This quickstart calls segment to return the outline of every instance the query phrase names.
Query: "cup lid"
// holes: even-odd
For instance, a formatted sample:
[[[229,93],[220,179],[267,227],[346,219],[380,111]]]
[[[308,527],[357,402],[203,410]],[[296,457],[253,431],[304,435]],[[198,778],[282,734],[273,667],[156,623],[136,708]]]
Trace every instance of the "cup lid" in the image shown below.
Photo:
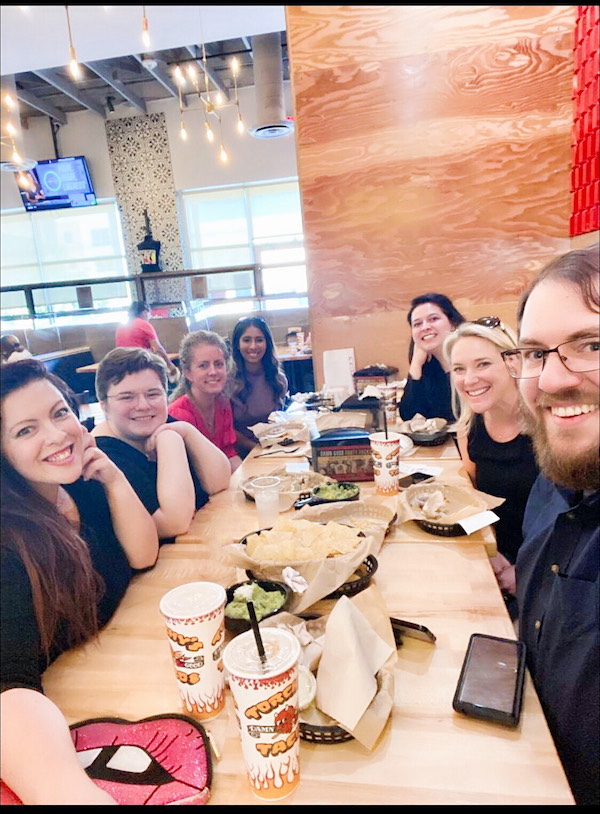
[[[160,601],[160,610],[163,615],[175,618],[182,618],[198,616],[214,610],[226,602],[226,591],[220,584],[209,582],[193,582],[180,585],[166,593]]]

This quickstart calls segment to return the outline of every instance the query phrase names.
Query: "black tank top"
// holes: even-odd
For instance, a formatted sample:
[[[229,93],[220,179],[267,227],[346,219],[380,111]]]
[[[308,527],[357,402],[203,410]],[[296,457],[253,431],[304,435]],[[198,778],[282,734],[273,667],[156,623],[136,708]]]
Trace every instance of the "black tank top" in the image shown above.
[[[522,521],[529,493],[539,471],[536,463],[530,437],[521,435],[505,443],[496,442],[488,434],[482,416],[476,413],[468,438],[468,455],[476,466],[476,486],[481,491],[496,496],[505,498],[505,502],[493,511],[501,518],[494,526],[498,549],[511,563],[515,562],[517,552],[523,540],[522,531]]]

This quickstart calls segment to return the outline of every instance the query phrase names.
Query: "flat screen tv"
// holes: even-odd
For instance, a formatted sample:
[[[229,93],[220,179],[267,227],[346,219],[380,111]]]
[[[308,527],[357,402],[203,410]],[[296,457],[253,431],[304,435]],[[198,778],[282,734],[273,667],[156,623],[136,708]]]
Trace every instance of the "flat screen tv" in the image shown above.
[[[39,161],[33,169],[23,174],[28,178],[28,189],[18,186],[26,211],[40,211],[52,209],[82,207],[96,205],[97,201],[93,186],[84,156],[75,156],[62,158]]]

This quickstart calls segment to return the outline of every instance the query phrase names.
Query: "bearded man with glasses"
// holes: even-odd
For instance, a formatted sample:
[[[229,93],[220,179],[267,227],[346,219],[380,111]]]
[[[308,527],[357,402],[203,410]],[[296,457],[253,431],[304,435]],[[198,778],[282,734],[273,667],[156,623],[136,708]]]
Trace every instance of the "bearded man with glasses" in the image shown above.
[[[599,499],[599,291],[599,259],[597,245],[587,249],[572,251],[550,263],[534,280],[523,295],[518,308],[519,348],[502,353],[508,370],[518,382],[522,408],[541,472],[531,491],[523,522],[524,541],[517,556],[516,570],[520,636],[527,646],[527,663],[577,804],[596,805],[600,802],[599,639],[598,603],[600,562]]]

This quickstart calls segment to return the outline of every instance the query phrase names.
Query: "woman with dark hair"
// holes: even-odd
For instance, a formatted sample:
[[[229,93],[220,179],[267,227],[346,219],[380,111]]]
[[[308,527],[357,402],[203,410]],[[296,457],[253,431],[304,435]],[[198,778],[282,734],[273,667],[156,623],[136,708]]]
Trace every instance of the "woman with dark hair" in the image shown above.
[[[159,549],[155,525],[121,471],[96,447],[40,361],[24,360],[1,368],[1,594],[1,660],[2,690],[1,779],[26,804],[115,804],[114,800],[88,778],[77,758],[67,723],[58,708],[43,695],[42,672],[60,653],[93,637],[110,619],[121,600],[135,570],[153,566]]]
[[[449,367],[443,353],[444,339],[465,319],[448,297],[442,294],[430,292],[413,298],[407,317],[412,334],[409,356],[409,369],[405,389],[399,405],[400,416],[404,420],[410,420],[417,412],[427,418],[441,417],[452,423],[454,419],[451,403],[451,391],[449,375]]]
[[[256,444],[257,440],[249,427],[260,422],[265,422],[271,412],[282,409],[288,390],[288,382],[276,355],[273,338],[268,324],[260,317],[253,316],[240,319],[234,327],[231,342],[233,357],[236,367],[236,373],[232,403],[238,451],[243,459]]]
[[[177,421],[188,421],[228,456],[232,474],[242,462],[236,448],[236,435],[233,425],[233,414],[230,400],[227,394],[233,365],[230,352],[226,342],[219,334],[211,331],[200,330],[186,334],[181,343],[179,353],[180,363],[183,374],[170,399],[169,415]]]

